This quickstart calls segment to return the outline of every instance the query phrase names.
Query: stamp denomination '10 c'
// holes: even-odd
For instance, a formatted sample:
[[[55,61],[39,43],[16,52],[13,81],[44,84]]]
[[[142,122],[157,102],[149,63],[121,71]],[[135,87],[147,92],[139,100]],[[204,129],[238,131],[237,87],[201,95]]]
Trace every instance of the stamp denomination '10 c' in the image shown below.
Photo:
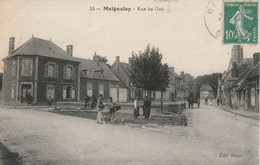
[[[243,2],[239,1],[241,2],[224,2],[224,33],[223,38],[224,44],[257,44],[258,40],[258,2]]]

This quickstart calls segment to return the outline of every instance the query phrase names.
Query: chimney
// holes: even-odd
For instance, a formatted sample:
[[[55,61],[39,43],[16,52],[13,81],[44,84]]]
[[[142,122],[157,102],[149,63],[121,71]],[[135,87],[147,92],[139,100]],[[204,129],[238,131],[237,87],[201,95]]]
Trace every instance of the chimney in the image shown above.
[[[93,57],[94,62],[99,66],[99,57],[96,53],[96,51]]]
[[[169,67],[170,70],[174,72],[174,67]]]
[[[73,45],[68,45],[66,46],[67,50],[67,54],[68,52],[72,57],[73,55]]]
[[[115,64],[117,74],[119,74],[119,66],[120,60],[120,56],[116,56],[116,61],[115,62],[116,66]]]
[[[120,56],[116,56],[116,62],[119,63],[120,61]]]
[[[258,63],[260,58],[260,53],[255,53],[253,55],[254,61],[254,65],[255,67]]]
[[[15,37],[11,37],[10,39],[9,37],[9,51],[8,55],[10,55],[14,52],[15,42]]]

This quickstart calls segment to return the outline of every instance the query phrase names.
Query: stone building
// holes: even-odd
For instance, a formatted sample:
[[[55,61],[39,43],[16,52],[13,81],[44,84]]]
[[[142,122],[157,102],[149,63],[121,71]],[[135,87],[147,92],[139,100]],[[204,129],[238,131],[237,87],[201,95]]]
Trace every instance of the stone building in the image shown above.
[[[26,95],[30,94],[33,98],[33,102],[46,102],[49,98],[53,101],[79,101],[79,61],[72,56],[73,50],[73,46],[68,44],[66,52],[51,41],[41,39],[33,37],[23,44],[19,48],[15,49],[15,38],[11,37],[9,40],[9,54],[3,59],[4,63],[3,84],[3,101],[21,103],[25,103],[27,99]]]

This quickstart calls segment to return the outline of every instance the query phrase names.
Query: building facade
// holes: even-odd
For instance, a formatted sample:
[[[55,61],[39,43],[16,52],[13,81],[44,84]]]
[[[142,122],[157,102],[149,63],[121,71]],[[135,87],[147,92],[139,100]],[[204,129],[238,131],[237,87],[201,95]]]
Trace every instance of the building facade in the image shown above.
[[[79,61],[72,57],[72,45],[67,46],[67,51],[71,51],[69,53],[65,51],[53,43],[53,42],[33,37],[17,49],[14,50],[15,38],[11,36],[9,44],[9,55],[4,59],[3,88],[3,101],[21,103],[26,103],[28,98],[29,93],[33,98],[32,102],[45,102],[49,99],[56,102],[59,101],[77,101],[79,98],[79,80],[78,76],[79,70]]]

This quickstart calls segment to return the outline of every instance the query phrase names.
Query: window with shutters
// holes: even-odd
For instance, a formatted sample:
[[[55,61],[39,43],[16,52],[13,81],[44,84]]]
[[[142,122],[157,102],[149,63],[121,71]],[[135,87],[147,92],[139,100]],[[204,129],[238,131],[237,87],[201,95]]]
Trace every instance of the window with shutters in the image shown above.
[[[74,67],[70,65],[66,65],[64,68],[64,79],[70,79],[75,80],[75,67]]]
[[[71,86],[64,86],[63,89],[63,99],[75,99],[75,87]]]
[[[58,65],[57,64],[52,62],[48,62],[45,66],[45,77],[56,78],[58,78]]]
[[[11,66],[12,64],[11,71],[11,76],[14,77],[16,76],[16,62],[17,61],[13,60]]]
[[[93,97],[93,84],[92,83],[88,83],[87,86],[87,95],[91,97],[92,95]]]
[[[21,71],[22,76],[27,77],[28,77],[32,76],[33,70],[33,60],[22,60],[22,73]]]
[[[104,95],[104,84],[100,84],[99,87],[99,95],[100,93],[103,97]]]
[[[55,89],[54,85],[47,85],[46,93],[47,95],[46,94],[47,99],[50,98],[50,99],[54,99],[55,95]]]

